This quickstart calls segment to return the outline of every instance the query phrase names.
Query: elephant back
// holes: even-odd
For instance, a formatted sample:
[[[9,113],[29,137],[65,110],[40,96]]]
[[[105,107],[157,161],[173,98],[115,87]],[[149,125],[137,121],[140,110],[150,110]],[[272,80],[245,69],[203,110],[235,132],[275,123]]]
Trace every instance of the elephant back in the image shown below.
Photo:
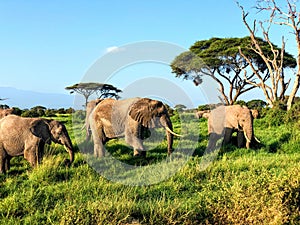
[[[112,124],[114,131],[117,135],[121,135],[124,131],[126,123],[128,119],[129,112],[131,108],[140,98],[133,98],[129,99],[119,100],[114,103],[112,107],[112,111],[111,118]]]

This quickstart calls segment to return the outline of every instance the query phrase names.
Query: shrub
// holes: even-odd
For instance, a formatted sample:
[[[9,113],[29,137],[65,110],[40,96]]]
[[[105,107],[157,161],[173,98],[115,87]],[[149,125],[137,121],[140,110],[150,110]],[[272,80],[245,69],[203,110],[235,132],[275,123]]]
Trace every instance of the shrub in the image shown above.
[[[269,127],[272,126],[279,126],[283,124],[285,120],[286,116],[286,111],[280,108],[274,107],[274,108],[266,110],[265,115],[265,122]]]
[[[286,122],[296,122],[300,120],[300,101],[299,101],[294,104],[293,105],[291,109],[287,112],[286,117]]]

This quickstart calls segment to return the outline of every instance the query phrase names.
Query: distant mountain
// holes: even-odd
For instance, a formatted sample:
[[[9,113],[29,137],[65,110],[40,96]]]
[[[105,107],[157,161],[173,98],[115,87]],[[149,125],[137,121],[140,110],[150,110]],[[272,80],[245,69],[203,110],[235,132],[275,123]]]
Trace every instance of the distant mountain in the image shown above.
[[[60,108],[68,108],[70,107],[75,108],[73,105],[74,99],[74,95],[66,94],[41,93],[32,91],[20,90],[15,88],[7,87],[0,87],[0,98],[5,99],[7,100],[0,101],[0,104],[5,104],[11,107],[17,107],[21,109],[22,109],[28,108],[29,109],[35,106],[43,106],[47,108],[59,109]]]

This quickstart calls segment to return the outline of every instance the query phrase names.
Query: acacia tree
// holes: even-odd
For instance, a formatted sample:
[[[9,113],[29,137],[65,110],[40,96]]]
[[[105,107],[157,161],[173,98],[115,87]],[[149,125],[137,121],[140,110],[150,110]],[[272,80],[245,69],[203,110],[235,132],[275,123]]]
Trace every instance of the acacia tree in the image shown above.
[[[218,83],[221,96],[227,106],[235,103],[240,95],[256,87],[255,85],[251,85],[251,82],[255,82],[255,73],[246,73],[243,71],[249,71],[249,66],[254,65],[260,72],[264,73],[267,69],[266,65],[259,55],[251,48],[251,37],[245,37],[243,38],[212,38],[208,40],[197,41],[190,47],[190,51],[182,53],[175,58],[171,64],[172,72],[176,74],[175,77],[183,77],[183,79],[193,79],[196,85],[201,82],[201,77],[204,75],[209,76],[215,80]],[[262,39],[258,39],[259,44],[263,47],[264,51],[270,54],[271,50],[267,42],[263,41]],[[290,55],[286,53],[283,55],[290,60],[294,58]],[[265,81],[269,78],[268,74],[266,73],[262,80]],[[248,60],[243,57],[239,49],[243,49],[243,55],[246,55]]]
[[[119,93],[122,92],[121,90],[113,86],[114,85],[99,83],[79,83],[65,88],[66,90],[70,90],[70,92],[71,94],[75,92],[84,96],[85,100],[85,105],[87,105],[89,97],[94,94],[97,95],[98,98],[116,98],[116,99],[120,98]]]
[[[290,67],[297,67],[298,68],[295,74],[294,83],[287,101],[287,109],[289,110],[292,105],[299,87],[300,81],[300,12],[297,12],[296,4],[293,4],[291,0],[286,0],[287,6],[287,12],[277,5],[275,0],[265,1],[259,0],[255,8],[262,12],[269,12],[269,19],[265,21],[259,21],[259,28],[263,35],[264,40],[269,44],[272,51],[271,55],[267,54],[262,50],[261,46],[257,41],[258,39],[256,35],[257,27],[257,21],[253,20],[253,27],[250,26],[247,20],[248,13],[245,12],[243,7],[239,5],[242,11],[242,19],[250,34],[252,44],[252,48],[262,59],[265,63],[270,77],[270,82],[269,86],[264,80],[262,80],[259,72],[255,66],[250,64],[253,71],[259,82],[253,82],[249,81],[247,82],[262,89],[268,103],[272,107],[274,102],[279,100],[284,101],[285,99],[285,94],[290,84],[291,80],[286,78],[284,71],[284,64],[289,64]],[[282,36],[281,51],[276,49],[270,40],[269,34],[271,26],[274,24],[284,25],[291,28],[293,33],[294,34],[298,52],[297,61],[287,62],[283,55],[285,54],[285,40]],[[243,54],[243,50],[241,53],[246,60],[249,61],[248,57]]]

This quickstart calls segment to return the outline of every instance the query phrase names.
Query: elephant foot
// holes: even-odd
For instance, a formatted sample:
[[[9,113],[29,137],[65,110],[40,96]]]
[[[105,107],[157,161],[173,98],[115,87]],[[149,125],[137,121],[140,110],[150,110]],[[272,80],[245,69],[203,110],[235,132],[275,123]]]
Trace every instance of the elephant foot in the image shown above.
[[[138,150],[134,150],[134,157],[146,157],[146,151]]]

